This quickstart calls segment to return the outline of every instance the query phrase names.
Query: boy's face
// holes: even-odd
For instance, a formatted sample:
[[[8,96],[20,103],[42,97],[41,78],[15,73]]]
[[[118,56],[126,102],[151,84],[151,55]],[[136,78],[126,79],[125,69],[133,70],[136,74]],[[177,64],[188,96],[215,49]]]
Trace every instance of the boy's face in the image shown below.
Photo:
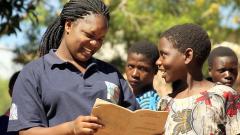
[[[238,61],[232,57],[228,56],[225,56],[221,57],[215,57],[212,62],[212,66],[210,70],[209,69],[209,74],[212,78],[213,82],[218,82],[231,87],[234,83],[238,74]]]
[[[185,63],[184,58],[185,60],[184,54],[179,51],[178,49],[173,46],[173,44],[164,37],[160,39],[158,48],[159,50],[160,57],[159,58],[156,62],[156,64],[158,67],[161,72],[162,70],[162,77],[165,79],[166,83],[174,82],[175,81],[180,79],[184,79],[186,71]]]
[[[125,67],[126,76],[129,83],[135,92],[138,91],[138,92],[143,91],[145,87],[150,86],[154,85],[153,84],[154,75],[155,75],[157,71],[156,67],[153,62],[144,55],[143,54],[135,53],[130,53],[128,54],[127,63]]]

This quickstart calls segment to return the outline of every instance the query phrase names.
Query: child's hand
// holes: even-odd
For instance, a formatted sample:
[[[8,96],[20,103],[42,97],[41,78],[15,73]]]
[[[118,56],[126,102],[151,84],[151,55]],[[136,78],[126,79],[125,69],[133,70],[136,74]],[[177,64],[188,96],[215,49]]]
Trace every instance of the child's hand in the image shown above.
[[[98,129],[103,127],[103,126],[98,118],[93,116],[81,116],[77,117],[73,122],[72,120],[72,127],[74,135],[92,135],[97,132]]]

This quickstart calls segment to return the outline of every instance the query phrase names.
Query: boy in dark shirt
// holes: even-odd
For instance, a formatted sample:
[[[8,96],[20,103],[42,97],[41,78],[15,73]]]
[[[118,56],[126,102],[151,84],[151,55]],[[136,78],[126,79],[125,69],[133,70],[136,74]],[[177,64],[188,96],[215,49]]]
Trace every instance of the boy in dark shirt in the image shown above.
[[[8,132],[7,134],[7,129],[9,118],[9,111],[11,110],[8,110],[4,115],[0,116],[0,131],[1,135],[17,135],[17,133],[15,132]],[[16,72],[11,76],[8,87],[9,87],[9,94],[11,98],[12,96],[13,87],[18,76],[20,72],[21,71],[18,71]]]
[[[144,40],[137,42],[129,48],[128,52],[127,63],[125,67],[125,71],[126,73],[127,79],[132,88],[138,102],[141,108],[144,109],[157,110],[157,104],[160,98],[156,91],[153,87],[153,79],[157,72],[157,67],[155,63],[159,56],[158,50],[156,46],[145,40]]]
[[[234,51],[227,47],[218,47],[214,49],[213,49],[210,54],[208,60],[209,70],[209,74],[211,78],[211,81],[218,83],[220,83],[232,87],[235,82],[238,75],[238,59]]]

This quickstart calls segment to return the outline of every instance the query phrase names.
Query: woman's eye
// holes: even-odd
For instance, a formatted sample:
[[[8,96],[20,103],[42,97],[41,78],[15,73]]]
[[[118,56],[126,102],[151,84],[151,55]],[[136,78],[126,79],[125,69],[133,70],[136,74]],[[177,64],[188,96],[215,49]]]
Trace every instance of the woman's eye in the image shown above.
[[[94,36],[88,33],[84,34],[89,38],[91,38],[92,40],[93,37]]]

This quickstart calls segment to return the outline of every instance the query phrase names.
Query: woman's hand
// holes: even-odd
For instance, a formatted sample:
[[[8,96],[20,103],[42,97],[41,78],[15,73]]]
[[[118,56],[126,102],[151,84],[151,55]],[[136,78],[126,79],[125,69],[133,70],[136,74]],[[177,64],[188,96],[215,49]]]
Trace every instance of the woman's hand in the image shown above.
[[[73,135],[92,135],[97,132],[97,131],[99,128],[103,128],[103,124],[102,126],[100,119],[94,116],[81,116],[77,117],[73,122],[72,120],[72,125]]]

